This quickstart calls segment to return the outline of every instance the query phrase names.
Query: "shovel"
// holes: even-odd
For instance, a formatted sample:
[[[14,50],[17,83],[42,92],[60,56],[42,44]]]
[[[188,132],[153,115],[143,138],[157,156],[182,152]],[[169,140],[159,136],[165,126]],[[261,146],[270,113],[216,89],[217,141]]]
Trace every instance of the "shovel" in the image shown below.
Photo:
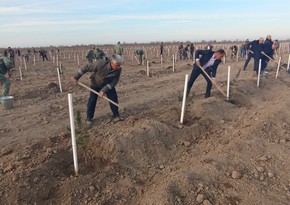
[[[103,98],[116,106],[120,108],[120,106],[115,102],[104,96],[101,96],[100,93],[99,93],[96,91],[92,89],[84,84],[80,82],[78,82],[79,85],[85,88],[98,95],[98,96]]]
[[[227,97],[227,96],[219,86],[215,83],[213,81],[206,71],[205,71],[203,67],[199,65],[199,67],[210,80],[212,83],[213,84],[214,84],[221,93],[226,97]]]
[[[270,60],[274,62],[278,65],[279,65],[279,63],[266,54],[263,52],[261,53],[268,58]],[[282,67],[282,68],[288,70],[282,65],[279,66]]]

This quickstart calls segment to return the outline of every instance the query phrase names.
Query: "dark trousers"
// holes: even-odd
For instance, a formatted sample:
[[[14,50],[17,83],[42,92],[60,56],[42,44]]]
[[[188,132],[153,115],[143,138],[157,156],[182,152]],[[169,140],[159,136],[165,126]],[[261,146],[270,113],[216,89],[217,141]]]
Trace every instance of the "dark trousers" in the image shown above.
[[[248,52],[248,55],[246,60],[244,64],[244,70],[246,70],[248,64],[252,57],[254,57],[252,53]]]
[[[259,64],[259,60],[261,59],[257,57],[255,58],[254,59],[254,72],[255,70],[258,75]]]
[[[141,56],[139,53],[138,58],[139,56],[139,61],[140,65],[142,65],[143,53]]]
[[[87,118],[88,120],[92,120],[94,116],[96,105],[98,97],[98,95],[92,92],[90,92],[90,95],[87,106]],[[107,97],[111,100],[117,103],[118,103],[118,98],[117,93],[115,89],[116,88],[112,88],[111,90],[106,93]],[[111,103],[109,103],[111,110],[113,114],[113,116],[119,116],[118,107],[114,105]],[[90,87],[94,90],[98,92],[102,89],[91,85]]]
[[[47,62],[48,60],[47,55],[43,55],[42,57],[44,62],[46,58]]]
[[[267,63],[266,58],[262,57],[263,58],[255,57],[254,60],[254,72],[255,70],[257,75],[258,74],[259,66],[259,62],[261,58],[261,71],[264,71],[266,67],[268,62]]]
[[[212,89],[212,83],[211,81],[201,69],[202,68],[194,67],[191,74],[190,78],[188,82],[187,89],[187,97],[189,93],[191,88],[192,88],[193,84],[197,78],[200,74],[203,75],[203,76],[207,82],[207,85],[205,97],[210,97],[211,87]],[[210,77],[210,74],[211,73],[207,72],[209,75]]]

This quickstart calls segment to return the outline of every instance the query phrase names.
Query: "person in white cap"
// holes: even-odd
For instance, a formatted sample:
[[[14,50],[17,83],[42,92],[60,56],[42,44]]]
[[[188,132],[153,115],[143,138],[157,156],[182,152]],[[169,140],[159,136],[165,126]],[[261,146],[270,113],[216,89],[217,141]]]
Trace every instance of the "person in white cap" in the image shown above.
[[[76,74],[70,78],[75,85],[81,77],[88,72],[92,72],[90,77],[91,81],[91,88],[96,91],[102,96],[106,95],[111,100],[118,103],[118,98],[117,93],[115,88],[120,78],[122,68],[121,67],[123,60],[122,56],[114,54],[108,60],[100,59],[95,62],[86,64],[84,67],[80,68]],[[98,95],[90,91],[90,96],[88,100],[87,109],[87,116],[86,123],[91,124],[94,116]],[[125,119],[120,116],[117,105],[110,103],[110,107],[112,111],[113,115],[114,121],[118,120],[121,121]]]

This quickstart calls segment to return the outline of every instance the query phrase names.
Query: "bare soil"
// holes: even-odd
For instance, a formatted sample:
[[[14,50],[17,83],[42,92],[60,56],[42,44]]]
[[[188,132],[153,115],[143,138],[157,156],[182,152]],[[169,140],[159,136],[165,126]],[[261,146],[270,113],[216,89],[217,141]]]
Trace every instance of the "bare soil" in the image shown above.
[[[86,60],[81,58],[79,67],[76,60],[76,53],[81,54],[81,48],[61,48],[59,60],[63,66],[61,79],[63,92],[59,90],[56,67],[49,55],[49,61],[42,61],[37,57],[35,67],[31,58],[28,63],[26,71],[22,63],[23,78],[21,82],[18,65],[11,80],[11,94],[14,98],[14,106],[12,110],[0,109],[0,204],[28,204],[70,204],[135,205],[192,204],[215,205],[283,205],[290,204],[290,116],[289,101],[290,75],[283,68],[275,80],[276,63],[270,62],[268,66],[269,76],[261,78],[260,87],[257,87],[257,77],[253,77],[253,59],[250,63],[246,72],[242,71],[236,79],[236,73],[243,67],[244,59],[238,61],[227,58],[226,64],[219,65],[217,77],[221,87],[226,93],[227,67],[231,65],[231,76],[230,101],[226,99],[215,87],[212,91],[212,97],[204,99],[206,83],[201,75],[192,88],[187,104],[184,123],[180,125],[181,105],[185,74],[190,74],[193,62],[189,60],[178,60],[175,65],[175,72],[172,72],[172,56],[165,54],[163,66],[157,54],[157,46],[147,45],[150,64],[150,78],[146,74],[146,66],[141,66],[126,52],[121,79],[117,87],[121,114],[127,119],[119,122],[112,120],[108,102],[102,99],[98,101],[94,122],[91,126],[85,125],[86,107],[89,92],[82,87],[70,84],[69,79]],[[80,113],[79,119],[76,123],[76,133],[78,141],[79,177],[74,172],[68,103],[68,93],[72,93],[75,117]],[[89,74],[85,74],[80,81],[89,86]],[[289,53],[282,53],[282,61],[287,62]]]

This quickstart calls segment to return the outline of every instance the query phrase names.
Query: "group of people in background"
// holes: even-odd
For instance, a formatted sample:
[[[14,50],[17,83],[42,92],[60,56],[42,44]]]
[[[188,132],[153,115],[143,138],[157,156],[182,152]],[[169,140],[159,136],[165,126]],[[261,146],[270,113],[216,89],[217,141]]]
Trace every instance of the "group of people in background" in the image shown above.
[[[195,48],[193,44],[194,43],[187,44],[185,47],[182,42],[181,42],[178,48],[179,54],[179,59],[182,60],[189,60],[187,59],[193,60],[193,56]]]
[[[9,95],[11,82],[10,84],[10,79],[12,76],[12,71],[16,66],[15,56],[16,57],[24,58],[27,63],[31,54],[30,48],[29,50],[28,48],[27,52],[21,55],[21,53],[19,49],[14,49],[14,50],[10,47],[9,47],[3,51],[3,57],[0,53],[0,82],[2,85],[2,91],[1,96],[5,96]],[[45,49],[41,49],[37,52],[34,48],[34,54],[39,54],[39,56],[44,60],[42,61],[47,60],[48,62],[47,52]]]

